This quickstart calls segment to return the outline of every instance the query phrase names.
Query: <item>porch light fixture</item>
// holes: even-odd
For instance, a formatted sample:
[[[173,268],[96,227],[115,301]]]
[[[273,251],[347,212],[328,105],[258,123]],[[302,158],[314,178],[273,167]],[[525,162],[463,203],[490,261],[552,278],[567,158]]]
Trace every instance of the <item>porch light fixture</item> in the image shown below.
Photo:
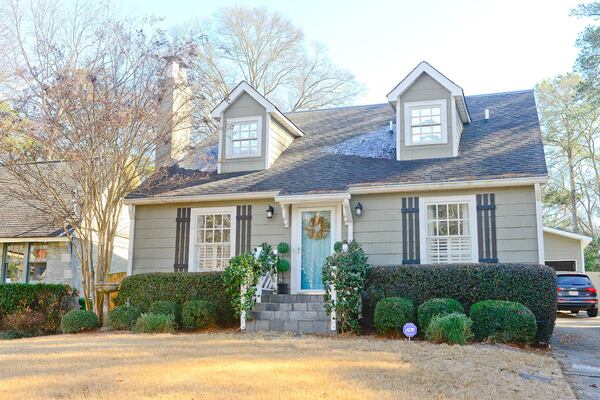
[[[272,218],[274,214],[274,210],[273,206],[269,205],[266,211],[266,215],[268,219],[270,219]]]
[[[359,202],[358,202],[355,208],[355,214],[357,217],[362,215],[363,207],[361,203]]]

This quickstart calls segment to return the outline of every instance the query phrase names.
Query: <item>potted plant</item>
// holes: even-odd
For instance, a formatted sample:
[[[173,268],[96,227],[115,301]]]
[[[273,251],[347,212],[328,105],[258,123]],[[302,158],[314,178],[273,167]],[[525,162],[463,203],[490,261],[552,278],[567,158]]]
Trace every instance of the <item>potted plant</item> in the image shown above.
[[[282,282],[282,274],[290,269],[290,264],[288,260],[284,258],[289,251],[289,245],[284,242],[278,244],[277,248],[277,252],[279,257],[277,263],[277,268],[279,279],[277,293],[280,294],[289,294],[289,285]]]

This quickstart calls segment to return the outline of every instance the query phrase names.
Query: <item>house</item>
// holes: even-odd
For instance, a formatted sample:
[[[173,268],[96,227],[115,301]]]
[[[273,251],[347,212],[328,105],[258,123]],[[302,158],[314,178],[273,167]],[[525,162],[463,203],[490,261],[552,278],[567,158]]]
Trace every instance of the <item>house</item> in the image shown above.
[[[67,284],[81,291],[81,269],[74,246],[78,243],[70,239],[62,225],[55,222],[51,215],[41,204],[27,203],[12,194],[9,188],[14,179],[8,172],[0,167],[0,183],[4,187],[0,194],[0,282],[7,283],[48,283]],[[111,272],[126,272],[128,249],[129,219],[124,217],[121,222],[119,232],[115,239],[115,247],[111,267]],[[40,168],[43,168],[43,162],[39,162]]]
[[[126,199],[132,217],[130,225],[131,248],[127,274],[167,271],[221,271],[227,266],[228,259],[266,242],[275,245],[281,242],[290,244],[291,269],[278,278],[289,285],[292,295],[275,301],[317,303],[322,292],[321,265],[337,240],[357,240],[368,254],[371,265],[435,263],[545,263],[545,234],[556,235],[555,231],[543,231],[541,209],[541,188],[548,178],[534,94],[532,90],[465,96],[461,87],[424,61],[393,87],[382,104],[287,113],[282,112],[246,82],[241,82],[213,111],[211,116],[223,126],[217,142],[198,148],[189,147],[189,131],[173,130],[172,140],[160,154],[170,157],[166,166]],[[289,329],[322,330],[321,312],[294,317],[283,326]],[[282,321],[262,321],[259,315],[252,329],[279,329]]]

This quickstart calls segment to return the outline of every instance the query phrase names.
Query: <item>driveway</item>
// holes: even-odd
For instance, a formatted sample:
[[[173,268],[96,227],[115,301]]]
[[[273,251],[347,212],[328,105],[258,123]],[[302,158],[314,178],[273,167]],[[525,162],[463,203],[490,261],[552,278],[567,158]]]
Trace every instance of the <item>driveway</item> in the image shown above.
[[[555,357],[559,362],[565,374],[575,391],[579,399],[600,399],[600,317],[590,318],[581,311],[577,316],[559,312],[552,341]]]

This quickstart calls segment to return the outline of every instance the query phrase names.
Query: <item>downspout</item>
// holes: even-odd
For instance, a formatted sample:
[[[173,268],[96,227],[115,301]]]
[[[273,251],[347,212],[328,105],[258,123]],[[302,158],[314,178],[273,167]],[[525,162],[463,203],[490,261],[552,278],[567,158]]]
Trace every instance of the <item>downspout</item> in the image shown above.
[[[534,184],[535,194],[536,222],[537,228],[538,259],[540,265],[545,265],[545,257],[544,244],[543,233],[542,210],[542,205],[541,186],[538,182]]]
[[[133,273],[133,264],[134,244],[135,222],[135,205],[128,205],[129,219],[130,217],[129,224],[128,252],[127,269],[127,276],[131,276]]]

